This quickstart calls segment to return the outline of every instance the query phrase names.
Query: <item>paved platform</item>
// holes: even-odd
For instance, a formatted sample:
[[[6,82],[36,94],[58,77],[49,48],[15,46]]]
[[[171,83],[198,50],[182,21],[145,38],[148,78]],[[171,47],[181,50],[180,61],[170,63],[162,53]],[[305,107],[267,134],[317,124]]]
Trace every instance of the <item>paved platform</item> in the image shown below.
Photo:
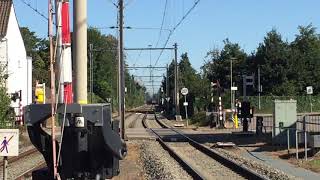
[[[280,159],[276,159],[270,156],[269,156],[262,152],[251,152],[249,153],[244,153],[243,155],[244,157],[252,159],[258,162],[265,163],[269,165],[274,168],[281,170],[286,173],[289,174],[290,174],[298,178],[298,179],[313,180],[319,180],[320,178],[320,174],[298,167],[296,167],[292,164]]]

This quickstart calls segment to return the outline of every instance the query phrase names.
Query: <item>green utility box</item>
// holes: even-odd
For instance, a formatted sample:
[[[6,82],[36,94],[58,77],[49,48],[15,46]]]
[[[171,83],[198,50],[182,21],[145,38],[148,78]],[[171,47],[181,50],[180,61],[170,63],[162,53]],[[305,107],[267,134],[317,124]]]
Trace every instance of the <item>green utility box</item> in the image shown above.
[[[297,113],[297,101],[295,100],[275,100],[274,103],[273,119],[273,123],[272,140],[273,144],[287,144],[288,137],[287,136],[287,132],[289,129],[289,134],[290,144],[293,144],[295,140],[295,131],[289,128],[294,128],[296,127]]]

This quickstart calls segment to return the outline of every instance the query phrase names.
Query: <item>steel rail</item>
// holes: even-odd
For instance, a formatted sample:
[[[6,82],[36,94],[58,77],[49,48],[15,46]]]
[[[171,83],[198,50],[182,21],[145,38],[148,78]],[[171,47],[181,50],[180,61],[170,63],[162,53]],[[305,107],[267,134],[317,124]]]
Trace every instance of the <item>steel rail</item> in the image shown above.
[[[32,176],[32,172],[35,170],[36,170],[47,167],[46,163],[44,161],[35,166],[29,169],[21,174],[17,177],[16,176],[15,180],[25,180],[27,178]]]
[[[239,174],[247,179],[267,180],[268,178],[250,169],[243,164],[238,163],[222,154],[199,143],[182,133],[175,129],[170,127],[159,120],[158,119],[155,112],[155,118],[158,123],[164,128],[171,130],[185,138],[188,142],[192,146],[208,156],[217,161],[226,167]],[[150,129],[159,137],[162,141],[162,137],[158,135],[155,131],[156,130]]]
[[[33,148],[31,149],[26,151],[22,153],[18,156],[15,156],[8,159],[8,163],[10,164],[20,160],[21,159],[30,155],[39,151],[35,148]],[[3,161],[1,161],[0,164],[1,168],[3,165]]]
[[[192,139],[175,129],[171,128],[169,128],[173,131],[187,139],[189,143],[190,144],[197,149],[203,153],[214,159],[219,162],[226,167],[232,170],[242,176],[248,179],[262,180],[266,180],[270,178],[268,178],[259,174],[253,170],[250,169],[245,166],[245,165],[238,163],[235,161],[229,158],[228,158],[220,153],[201,144]]]
[[[172,157],[178,162],[181,166],[192,178],[201,180],[206,178],[202,177],[204,176],[201,176],[201,173],[196,170],[190,165],[185,161],[184,161],[182,157],[177,154],[173,149],[162,140],[161,136],[154,131],[154,129],[148,127],[147,123],[146,122],[147,113],[143,116],[142,123],[144,127],[149,129],[157,136],[157,140],[160,144],[170,155]]]

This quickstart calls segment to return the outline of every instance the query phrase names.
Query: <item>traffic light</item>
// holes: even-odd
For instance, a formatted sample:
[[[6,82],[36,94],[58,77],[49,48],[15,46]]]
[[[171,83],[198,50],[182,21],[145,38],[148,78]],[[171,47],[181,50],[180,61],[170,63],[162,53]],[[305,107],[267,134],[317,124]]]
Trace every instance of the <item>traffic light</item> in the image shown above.
[[[14,92],[16,93],[11,93],[10,97],[12,101],[17,102],[15,101],[19,99],[21,102],[21,90],[19,91]]]
[[[250,107],[250,102],[246,101],[242,101],[244,102],[239,102],[237,108],[237,110],[238,114],[237,114],[239,118],[252,118],[254,113],[254,111],[253,107]]]

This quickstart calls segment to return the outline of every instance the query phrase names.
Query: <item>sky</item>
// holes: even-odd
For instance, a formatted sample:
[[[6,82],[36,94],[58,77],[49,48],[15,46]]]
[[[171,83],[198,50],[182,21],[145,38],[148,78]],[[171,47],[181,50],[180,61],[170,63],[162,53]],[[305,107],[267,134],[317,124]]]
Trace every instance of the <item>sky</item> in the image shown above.
[[[200,67],[204,64],[206,53],[214,48],[223,48],[223,40],[227,38],[234,43],[239,43],[245,52],[249,53],[255,51],[260,42],[262,42],[266,33],[274,28],[281,34],[284,40],[290,41],[294,40],[295,36],[298,32],[297,27],[301,25],[305,26],[312,23],[314,27],[320,28],[320,14],[319,10],[320,4],[320,0],[200,0],[199,4],[194,8],[173,33],[169,40],[167,47],[171,47],[176,42],[178,45],[178,56],[187,51],[192,66],[198,71],[200,71]],[[166,0],[125,0],[125,18],[124,20],[125,26],[133,27],[133,29],[126,29],[124,33],[125,47],[130,48],[145,47],[152,46],[163,47],[169,33],[168,29],[172,29],[182,18],[193,5],[196,0],[167,0],[166,12],[164,11]],[[47,37],[47,24],[46,20],[22,2],[27,2],[34,8],[46,15],[47,13],[47,1],[41,0],[14,0],[15,9],[20,26],[27,26],[39,36],[42,37]],[[105,27],[116,26],[117,9],[113,4],[117,0],[88,0],[88,25],[100,28]],[[126,52],[127,62],[130,66],[146,66],[150,65],[165,66],[170,63],[174,56],[173,51],[168,50],[163,52],[159,59],[160,51],[134,51]],[[150,75],[150,70],[137,70],[131,70],[132,75]],[[101,29],[102,33],[117,35],[115,29]],[[152,71],[154,75],[161,75],[166,72],[160,69]],[[160,28],[163,20],[163,30],[160,34]],[[162,81],[159,78],[154,81]],[[144,28],[155,28],[153,29],[142,29]],[[155,84],[160,84],[160,82],[155,82]]]

